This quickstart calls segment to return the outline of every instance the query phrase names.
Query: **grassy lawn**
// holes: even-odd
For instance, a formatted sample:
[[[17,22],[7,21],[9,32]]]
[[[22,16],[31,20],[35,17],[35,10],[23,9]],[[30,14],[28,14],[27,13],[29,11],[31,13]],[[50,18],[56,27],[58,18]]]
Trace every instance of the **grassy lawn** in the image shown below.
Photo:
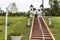
[[[28,40],[29,38],[30,27],[27,26],[27,18],[25,17],[8,17],[8,35],[14,33],[19,33],[23,36],[22,39],[23,40]],[[51,17],[53,18],[52,22],[53,20],[53,26],[52,27],[48,25],[56,40],[60,40],[60,34],[59,36],[60,32],[60,17]],[[0,16],[0,30],[4,30],[0,32],[0,40],[4,40],[4,36],[5,26],[5,17],[4,16]],[[45,18],[47,25],[48,23],[48,17]]]
[[[48,25],[55,38],[56,40],[60,40],[60,17],[52,17],[53,21],[52,19],[53,25],[54,26],[50,26]],[[47,25],[48,23],[48,17],[45,18]]]
[[[4,29],[5,31],[5,17],[1,16],[0,17],[0,30],[3,30],[1,31],[0,32],[0,40],[4,40],[5,33]]]
[[[28,40],[29,38],[30,27],[27,26],[27,17],[10,17],[9,15],[8,20],[8,35],[14,33],[19,33],[23,36],[22,39],[23,40]],[[1,32],[0,33],[0,40],[4,40],[4,29],[5,26],[4,25],[2,22],[3,25],[0,25],[0,29],[2,29],[3,31]],[[5,21],[5,17],[1,17],[0,15],[0,21],[4,22]]]

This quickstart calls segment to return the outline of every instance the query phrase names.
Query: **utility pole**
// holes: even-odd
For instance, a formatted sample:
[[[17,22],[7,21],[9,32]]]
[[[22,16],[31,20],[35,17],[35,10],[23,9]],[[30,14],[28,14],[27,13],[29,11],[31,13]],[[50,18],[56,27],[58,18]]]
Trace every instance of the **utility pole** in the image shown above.
[[[42,0],[42,14],[45,18],[44,7],[44,0]]]
[[[42,0],[42,10],[44,9],[44,5],[43,7],[44,3],[44,0]]]

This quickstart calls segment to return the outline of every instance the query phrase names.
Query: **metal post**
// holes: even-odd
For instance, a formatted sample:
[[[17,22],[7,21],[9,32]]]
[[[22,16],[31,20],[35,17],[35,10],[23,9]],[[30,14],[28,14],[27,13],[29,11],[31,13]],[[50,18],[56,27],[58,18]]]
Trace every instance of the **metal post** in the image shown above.
[[[11,3],[6,9],[6,20],[5,27],[6,25],[5,30],[5,40],[7,40],[7,33],[8,21],[8,10],[11,5],[15,4],[16,3]]]
[[[44,5],[44,0],[42,0],[42,5]],[[42,11],[44,8],[44,6],[42,6]]]
[[[42,0],[42,14],[45,18],[44,9],[44,0]]]
[[[7,40],[7,32],[8,20],[8,8],[6,8],[6,22],[5,26],[6,24],[5,31],[5,40]]]

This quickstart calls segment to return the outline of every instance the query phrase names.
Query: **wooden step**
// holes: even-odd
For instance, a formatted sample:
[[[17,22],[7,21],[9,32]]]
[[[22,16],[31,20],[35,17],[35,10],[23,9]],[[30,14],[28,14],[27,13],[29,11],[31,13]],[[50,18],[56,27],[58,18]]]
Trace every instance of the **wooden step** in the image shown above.
[[[31,35],[34,37],[43,37],[43,35]],[[51,37],[51,35],[44,35],[44,37]]]
[[[44,40],[40,38],[38,39],[33,39],[33,38],[30,40]]]
[[[43,37],[32,37],[31,39],[37,39],[42,38],[43,40]],[[50,37],[44,37],[46,39],[53,39]]]

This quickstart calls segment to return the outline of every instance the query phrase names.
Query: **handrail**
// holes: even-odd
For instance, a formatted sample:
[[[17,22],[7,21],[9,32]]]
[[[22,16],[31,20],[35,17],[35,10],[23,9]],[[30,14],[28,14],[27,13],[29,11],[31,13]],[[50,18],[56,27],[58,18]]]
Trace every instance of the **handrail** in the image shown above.
[[[42,19],[47,29],[52,37],[53,40],[55,40],[54,36],[53,35],[47,25],[43,17],[42,18]]]
[[[33,18],[31,28],[29,39],[30,40],[31,38],[33,26],[34,20],[34,16]]]

